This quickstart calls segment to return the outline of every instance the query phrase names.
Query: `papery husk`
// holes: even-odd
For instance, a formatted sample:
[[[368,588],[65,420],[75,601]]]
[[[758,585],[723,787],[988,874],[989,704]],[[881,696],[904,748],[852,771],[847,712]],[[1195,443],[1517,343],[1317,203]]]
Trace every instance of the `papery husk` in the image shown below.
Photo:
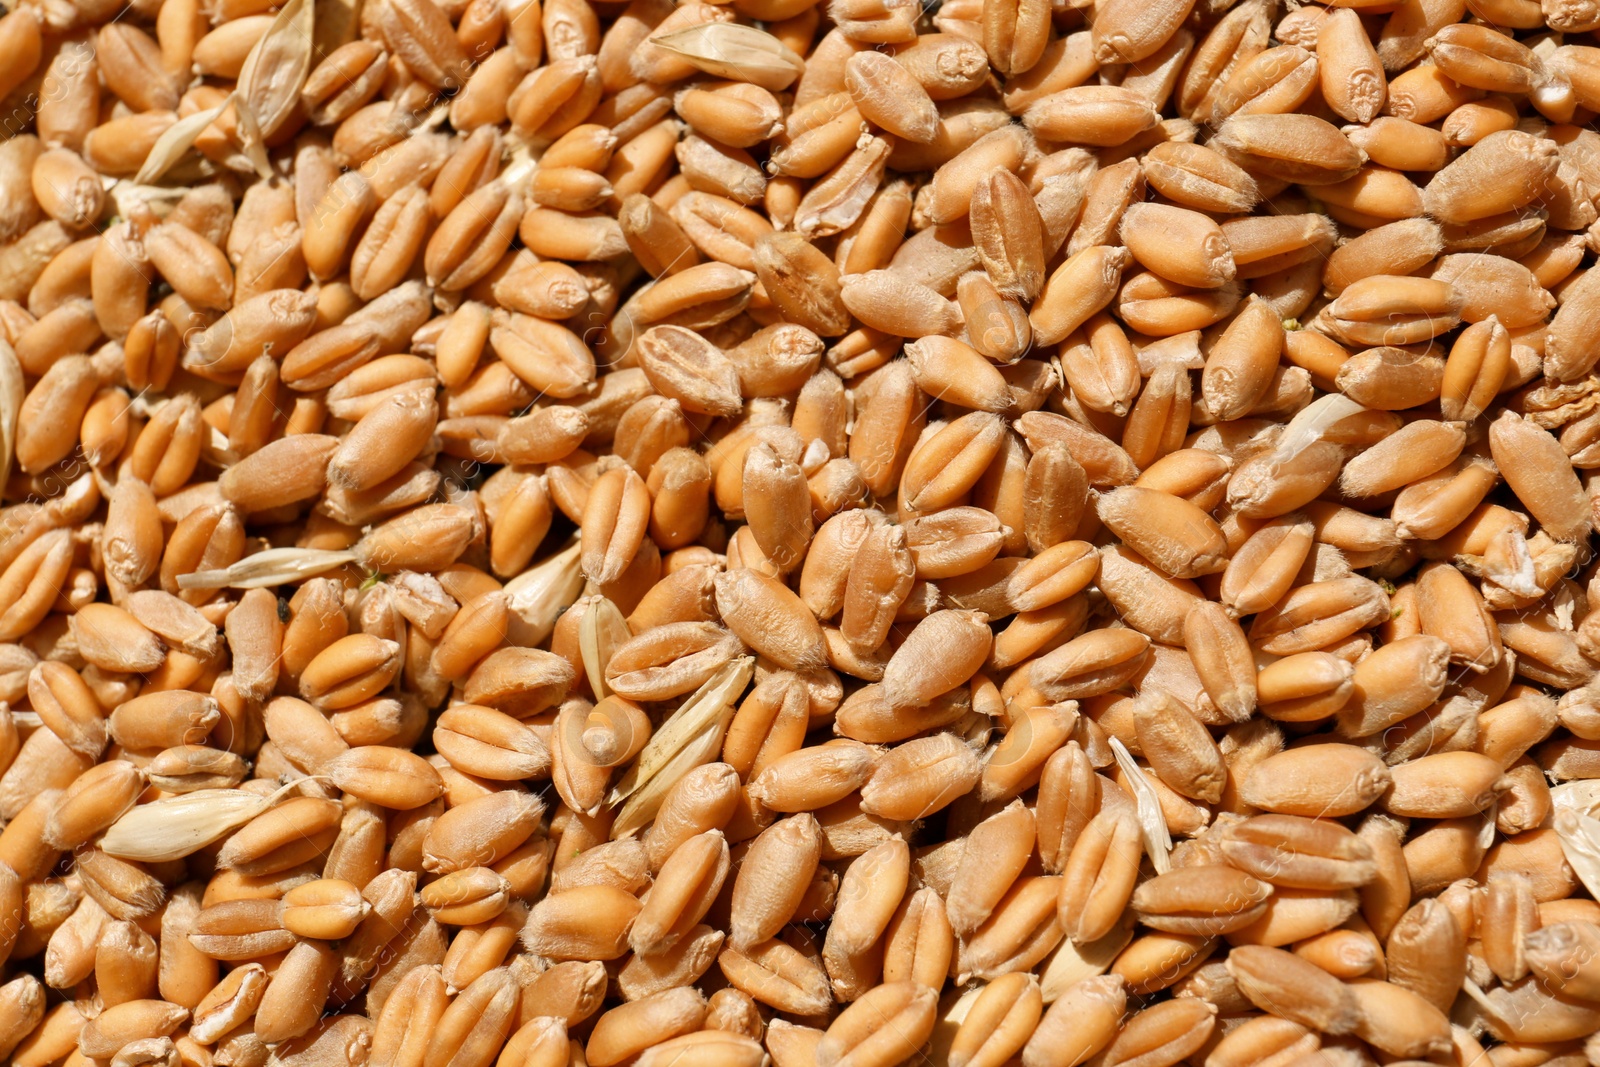
[[[199,136],[235,101],[231,94],[224,102],[216,107],[182,118],[161,134],[143,163],[134,180],[137,184],[146,184],[158,181],[188,155]]]
[[[981,983],[974,983],[965,988],[952,991],[942,997],[938,1006],[938,1013],[928,1051],[931,1063],[947,1063],[955,1039],[986,986]]]
[[[313,0],[288,0],[264,35],[251,50],[240,72],[236,93],[241,113],[248,111],[256,127],[252,134],[264,141],[272,136],[293,113],[310,72],[313,57],[315,12]]]
[[[1557,806],[1553,819],[1553,824],[1566,859],[1576,875],[1593,896],[1600,899],[1600,820],[1572,806]]]
[[[1114,757],[1126,776],[1137,806],[1137,814],[1146,851],[1157,874],[1164,874],[1170,869],[1171,836],[1161,810],[1159,797],[1143,771],[1120,740],[1112,736],[1110,743]]]
[[[504,587],[508,597],[507,605],[511,613],[508,622],[508,643],[523,647],[536,647],[549,637],[560,614],[578,598],[583,588],[583,578],[580,565],[581,547],[575,539],[570,546],[514,578]]]
[[[1046,1003],[1052,1003],[1078,982],[1105,973],[1125,947],[1131,942],[1134,930],[1133,913],[1130,909],[1110,932],[1096,941],[1080,944],[1069,938],[1064,939],[1046,960],[1041,975],[1041,992]]]
[[[630,795],[613,822],[612,839],[621,839],[637,833],[653,821],[670,789],[688,772],[713,761],[721,749],[726,730],[734,715],[734,706],[729,702],[716,716],[713,721],[658,768],[644,784]]]
[[[715,76],[754,84],[775,92],[787,89],[805,69],[805,61],[772,35],[753,27],[730,22],[709,22],[651,38],[651,42],[681,57],[701,71]]]
[[[18,358],[10,345],[0,341],[0,484],[8,479],[13,465],[16,434],[21,405],[26,395],[26,388],[23,373]]]
[[[161,862],[181,859],[221,839],[271,807],[300,784],[297,780],[266,796],[244,789],[208,789],[164,798],[132,808],[118,819],[98,842],[98,847],[108,854],[126,860],[145,862]]]
[[[1344,419],[1361,413],[1366,410],[1362,405],[1341,394],[1334,393],[1318,398],[1295,415],[1286,426],[1274,451],[1273,458],[1280,462],[1292,459],[1303,449],[1323,438],[1328,429]]]
[[[354,552],[289,547],[266,550],[246,557],[224,569],[199,571],[177,577],[180,589],[211,589],[228,587],[244,589],[268,587],[295,582],[322,574],[354,561],[356,557]]]
[[[1600,779],[1577,779],[1552,786],[1550,792],[1553,805],[1556,810],[1569,809],[1600,819]]]
[[[235,93],[234,106],[238,122],[238,129],[244,158],[255,171],[258,178],[264,181],[270,180],[273,175],[271,164],[266,152],[264,140],[257,117],[251,107]]]
[[[733,717],[738,699],[754,674],[754,657],[740,656],[725,664],[676,710],[653,735],[634,762],[612,790],[606,802],[611,806],[624,804],[613,825],[612,838],[619,839],[641,830],[652,821],[668,790],[690,770],[712,761],[720,750],[725,732]]]
[[[605,668],[615,650],[633,636],[624,616],[616,604],[607,598],[598,596],[588,598],[579,626],[579,645],[583,666],[596,700],[601,700],[612,694],[605,680]]]

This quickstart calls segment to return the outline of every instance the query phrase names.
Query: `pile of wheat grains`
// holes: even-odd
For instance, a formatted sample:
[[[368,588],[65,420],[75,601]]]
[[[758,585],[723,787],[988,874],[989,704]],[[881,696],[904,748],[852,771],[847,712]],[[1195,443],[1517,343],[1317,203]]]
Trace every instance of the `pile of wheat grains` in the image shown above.
[[[1592,552],[1600,490],[1600,133],[1600,7],[1588,0],[1014,0],[442,0],[21,0],[0,23],[0,1055],[14,1067],[1392,1067],[1586,1067],[1600,1051],[1600,571]]]

